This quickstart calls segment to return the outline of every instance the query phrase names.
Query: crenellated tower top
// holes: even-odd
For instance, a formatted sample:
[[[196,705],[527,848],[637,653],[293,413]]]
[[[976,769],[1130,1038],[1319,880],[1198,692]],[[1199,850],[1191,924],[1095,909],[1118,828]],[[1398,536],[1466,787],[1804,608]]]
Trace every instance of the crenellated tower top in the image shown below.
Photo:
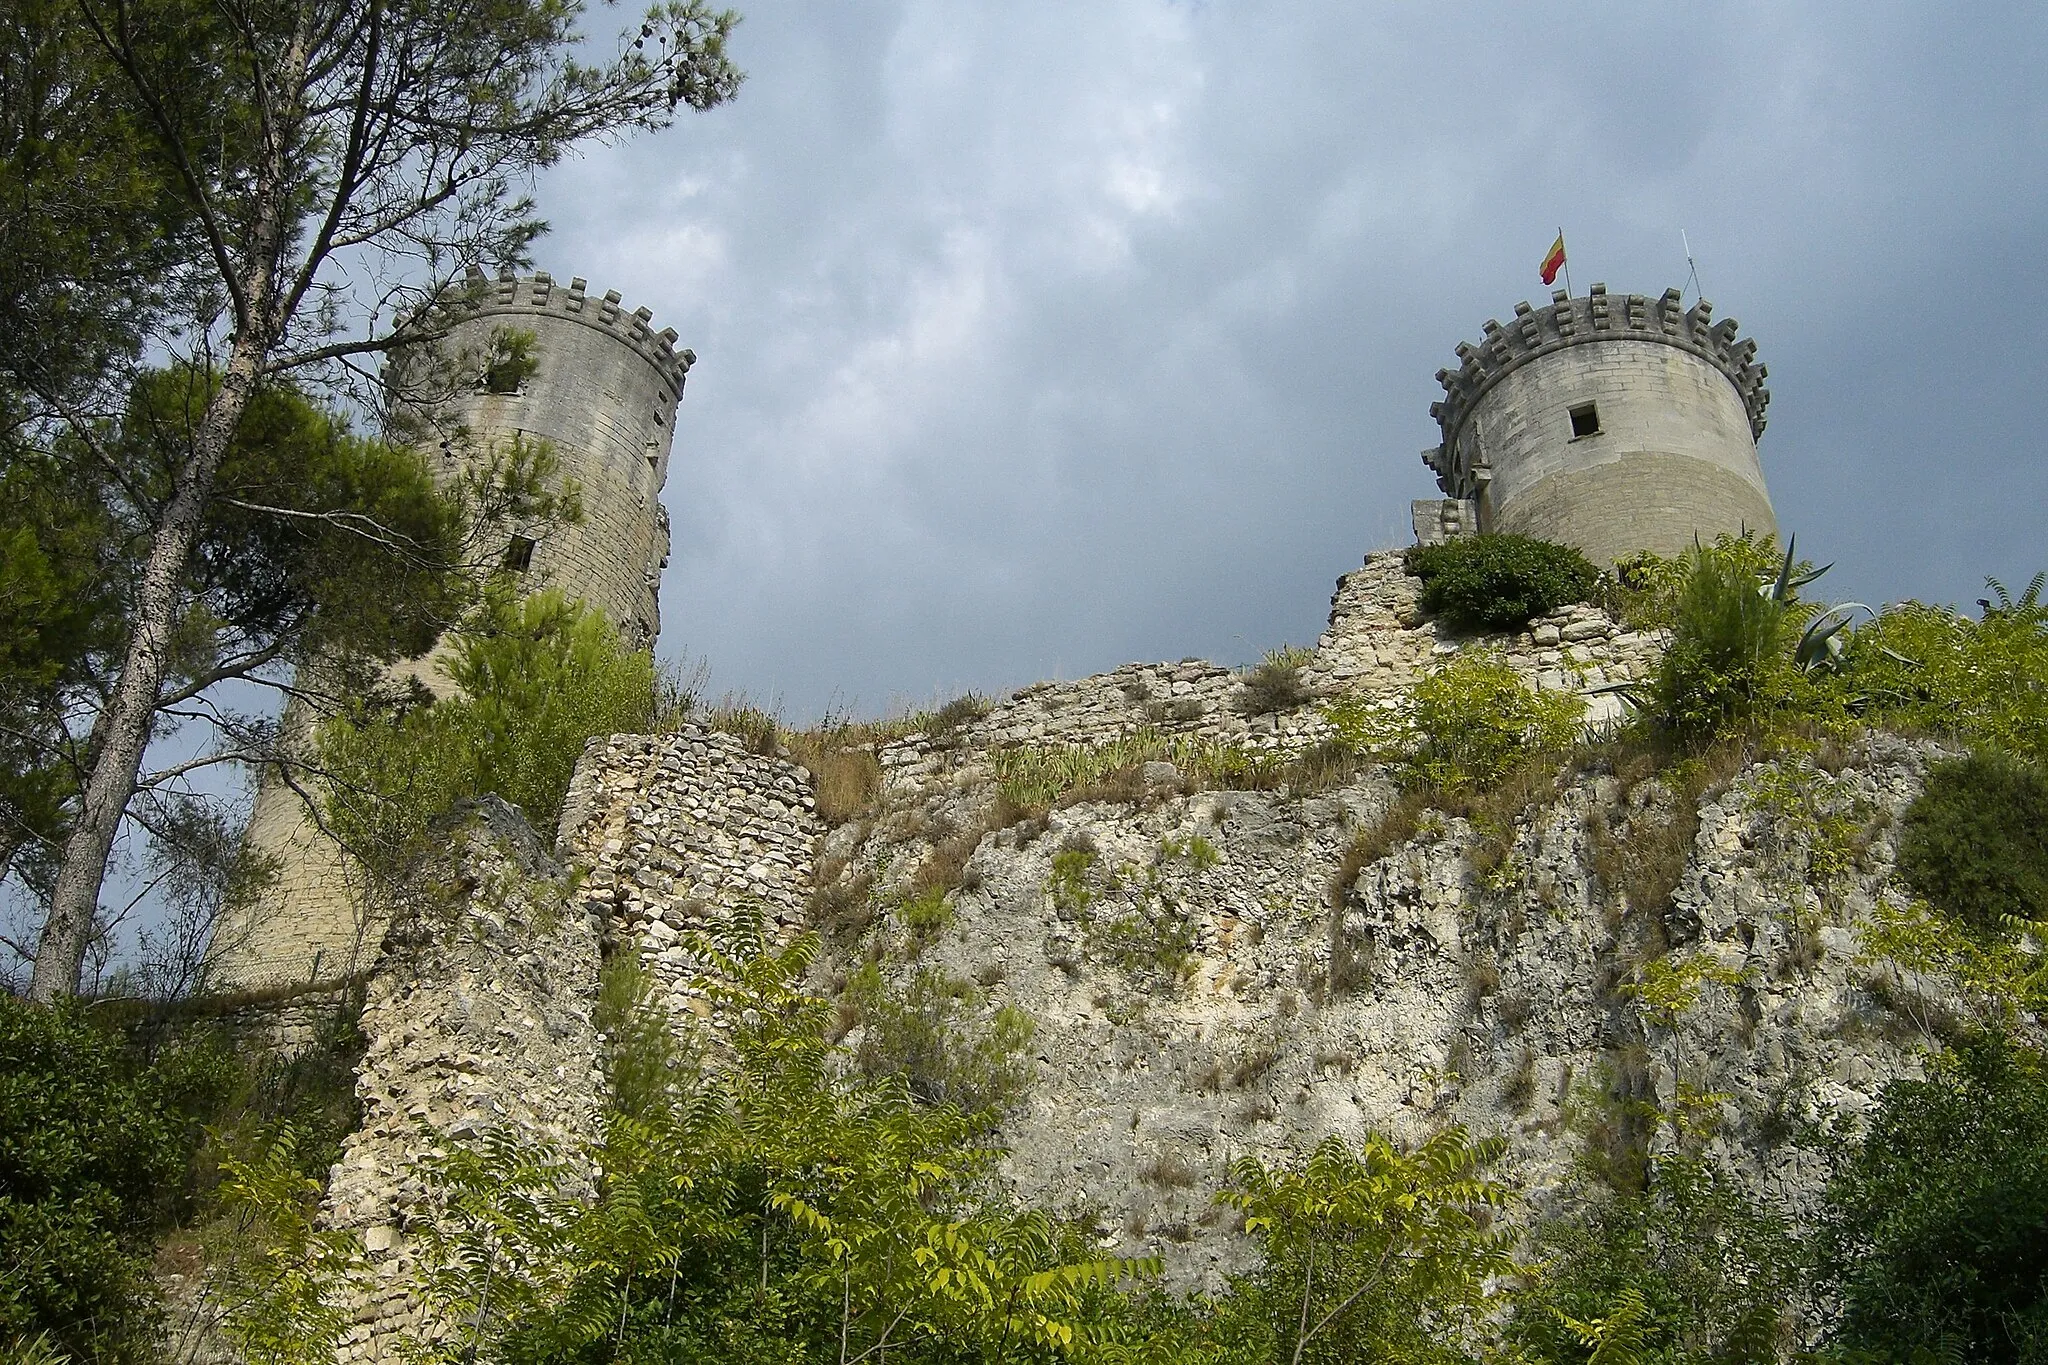
[[[1525,365],[1571,347],[1614,340],[1669,345],[1715,366],[1732,383],[1746,412],[1752,441],[1763,433],[1770,394],[1764,386],[1767,368],[1756,360],[1756,341],[1738,338],[1739,324],[1734,318],[1713,321],[1713,305],[1704,298],[1683,309],[1679,290],[1669,288],[1657,300],[1641,294],[1609,295],[1604,284],[1595,283],[1587,296],[1575,298],[1558,289],[1549,305],[1537,309],[1525,301],[1517,304],[1510,324],[1488,320],[1480,343],[1460,343],[1456,349],[1461,366],[1436,372],[1446,397],[1430,407],[1442,430],[1443,444],[1423,454],[1444,493],[1456,499],[1478,498],[1483,483],[1485,462],[1466,434],[1467,419],[1496,384]]]
[[[645,307],[624,311],[618,290],[607,291],[600,299],[589,299],[585,279],[573,277],[566,286],[557,283],[547,270],[521,277],[510,266],[502,267],[494,281],[473,265],[466,272],[467,295],[447,308],[458,322],[482,316],[535,315],[558,317],[610,334],[648,362],[667,385],[670,402],[680,398],[687,374],[697,357],[692,349],[675,350],[678,334],[673,328],[651,329],[652,311]]]

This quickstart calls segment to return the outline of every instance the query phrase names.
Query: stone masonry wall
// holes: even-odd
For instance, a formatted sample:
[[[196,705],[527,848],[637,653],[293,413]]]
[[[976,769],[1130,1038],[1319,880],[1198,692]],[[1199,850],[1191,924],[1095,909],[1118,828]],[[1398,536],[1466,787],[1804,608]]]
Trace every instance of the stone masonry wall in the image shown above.
[[[577,770],[564,811],[559,854],[588,872],[579,892],[583,912],[605,925],[612,950],[636,950],[673,1011],[702,1013],[707,1007],[687,986],[706,966],[685,940],[694,931],[721,945],[732,942],[731,929],[757,918],[770,936],[785,937],[802,928],[810,892],[812,848],[819,830],[807,774],[781,757],[752,753],[734,736],[693,725],[667,736],[614,736],[593,740]]]
[[[603,1080],[598,1039],[591,1022],[598,972],[598,925],[567,901],[568,880],[515,809],[487,797],[456,830],[448,852],[426,869],[408,906],[395,917],[368,988],[360,1026],[369,1043],[356,1082],[364,1119],[331,1174],[321,1216],[327,1226],[360,1232],[370,1281],[338,1360],[349,1363],[397,1361],[400,1337],[433,1332],[410,1290],[417,1270],[412,1238],[434,1212],[423,1165],[447,1144],[506,1130],[544,1139],[572,1153],[597,1137]]]
[[[1579,691],[1588,701],[1588,722],[1602,725],[1619,717],[1624,704],[1604,687],[1648,678],[1662,649],[1658,635],[1635,632],[1594,604],[1569,605],[1514,634],[1460,636],[1423,614],[1418,604],[1420,581],[1405,572],[1401,551],[1369,554],[1361,568],[1339,578],[1329,622],[1302,674],[1318,702],[1346,691],[1376,698],[1391,697],[1460,649],[1494,648],[1531,681],[1546,689]],[[1134,664],[1071,682],[1041,682],[1018,690],[940,744],[918,734],[886,747],[881,760],[892,776],[933,771],[949,756],[1008,745],[1083,745],[1103,743],[1146,728],[1207,742],[1292,752],[1328,737],[1315,702],[1278,715],[1245,716],[1237,709],[1244,690],[1243,673],[1193,658],[1174,663]]]

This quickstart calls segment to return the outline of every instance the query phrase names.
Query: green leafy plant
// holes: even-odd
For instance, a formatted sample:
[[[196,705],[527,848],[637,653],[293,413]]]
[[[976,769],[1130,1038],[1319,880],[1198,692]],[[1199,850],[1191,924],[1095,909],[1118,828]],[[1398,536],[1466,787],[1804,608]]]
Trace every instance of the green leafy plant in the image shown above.
[[[1618,1193],[1590,1184],[1569,1188],[1560,1212],[1537,1224],[1533,1237],[1534,1264],[1524,1270],[1504,1336],[1524,1359],[1546,1365],[1587,1365],[1588,1361],[1723,1362],[1727,1365],[1774,1365],[1782,1359],[1788,1311],[1805,1292],[1804,1259],[1788,1223],[1753,1199],[1725,1172],[1696,1156],[1658,1159],[1640,1193]]]
[[[1161,862],[1184,861],[1196,872],[1203,872],[1217,865],[1221,855],[1212,842],[1200,834],[1188,836],[1170,836],[1162,841],[1158,852]]]
[[[494,792],[519,806],[536,829],[553,830],[577,759],[591,736],[644,730],[653,704],[653,672],[650,658],[625,646],[601,611],[568,602],[550,589],[519,600],[501,583],[452,636],[441,669],[456,694],[437,701],[386,711],[364,711],[323,726],[318,737],[328,823],[347,850],[384,878],[397,876],[418,853],[431,823],[460,800]]]
[[[1597,570],[1577,549],[1520,535],[1500,534],[1458,538],[1436,545],[1416,546],[1406,552],[1406,569],[1422,580],[1421,606],[1462,630],[1518,631],[1535,618],[1568,604],[1589,600],[1600,578]]]
[[[823,1034],[830,1007],[800,987],[815,945],[808,939],[774,951],[744,931],[738,957],[699,941],[709,972],[694,984],[708,998],[721,1041],[716,1061],[678,1042],[637,970],[607,971],[605,994],[613,1088],[634,1098],[608,1115],[601,1149],[572,1151],[502,1133],[452,1152],[435,1166],[433,1185],[446,1216],[419,1239],[429,1313],[452,1331],[413,1346],[421,1360],[531,1362],[586,1359],[731,1362],[1041,1360],[1084,1352],[1115,1314],[1118,1284],[1157,1272],[1157,1261],[1106,1258],[1086,1247],[1074,1230],[1016,1204],[997,1180],[997,1153],[978,1142],[982,1118],[914,1099],[900,1074],[873,1081],[849,1070]]]
[[[877,968],[869,965],[851,979],[848,990],[864,1032],[854,1058],[865,1074],[877,1078],[900,1077],[915,1097],[927,1103],[954,1105],[963,1111],[986,1119],[1019,1103],[1033,1079],[1034,1066],[1027,1052],[1037,1026],[1028,1013],[1013,1005],[989,1006],[985,991],[938,968],[921,968],[897,985],[885,981]]]
[[[1925,1080],[1897,1079],[1886,1085],[1861,1139],[1839,1139],[1834,1151],[1821,1249],[1824,1268],[1841,1296],[1842,1310],[1832,1341],[1846,1359],[1885,1362],[1958,1359],[1997,1365],[2038,1360],[2048,1338],[2048,1116],[2048,1065],[2040,1052],[1997,1034],[1982,1034],[1938,1060]]]
[[[184,1129],[153,1075],[111,1033],[95,1025],[79,1005],[43,1010],[0,992],[0,1248],[0,1341],[46,1335],[54,1349],[83,1360],[150,1360],[160,1310],[149,1274],[149,1255],[163,1191],[178,1188],[198,1134]]]
[[[1099,856],[1091,846],[1067,847],[1055,854],[1047,883],[1047,890],[1057,908],[1068,913],[1084,912],[1096,898],[1096,891],[1089,883],[1089,875]]]
[[[1448,1360],[1475,1335],[1492,1302],[1491,1283],[1511,1270],[1510,1237],[1493,1226],[1493,1213],[1507,1202],[1507,1191],[1484,1173],[1506,1146],[1501,1139],[1475,1141],[1453,1126],[1409,1150],[1378,1134],[1368,1134],[1356,1150],[1339,1138],[1328,1138],[1298,1164],[1273,1170],[1250,1156],[1233,1164],[1232,1186],[1217,1198],[1243,1213],[1246,1231],[1259,1239],[1267,1260],[1261,1296],[1274,1360],[1327,1362],[1367,1359]]]
[[[1755,570],[1762,543],[1745,534],[1737,538],[1722,537],[1712,547],[1698,544],[1681,556],[1670,611],[1671,638],[1649,692],[1649,709],[1657,724],[1688,749],[1701,750],[1738,727],[1796,711],[1822,716],[1836,695],[1818,686],[1814,674],[1833,671],[1840,652],[1835,634],[1849,619],[1826,612],[1816,619],[1814,608],[1798,599],[1797,591],[1826,572],[1795,560],[1795,545],[1788,544],[1774,572],[1759,578]]]
[[[1563,753],[1578,737],[1586,703],[1575,693],[1535,689],[1496,651],[1475,650],[1461,653],[1419,680],[1404,703],[1386,707],[1356,696],[1343,697],[1324,711],[1340,741],[1360,753],[1394,766],[1406,785],[1455,792],[1486,786],[1531,757]]]
[[[352,1319],[351,1291],[358,1278],[355,1234],[346,1230],[315,1230],[314,1221],[322,1183],[306,1174],[298,1151],[299,1135],[288,1126],[277,1132],[258,1157],[245,1160],[230,1156],[223,1162],[222,1221],[211,1230],[209,1294],[220,1307],[220,1331],[249,1365],[321,1365],[332,1360]]]
[[[2010,933],[2015,926],[2048,921],[2048,779],[2039,768],[1991,751],[1931,766],[1921,792],[1905,813],[1899,838],[1898,869],[1911,888],[1956,921],[1979,935],[1998,936]]]
[[[953,921],[953,908],[948,900],[946,888],[935,886],[906,899],[900,907],[898,913],[914,944],[928,943],[946,929]]]

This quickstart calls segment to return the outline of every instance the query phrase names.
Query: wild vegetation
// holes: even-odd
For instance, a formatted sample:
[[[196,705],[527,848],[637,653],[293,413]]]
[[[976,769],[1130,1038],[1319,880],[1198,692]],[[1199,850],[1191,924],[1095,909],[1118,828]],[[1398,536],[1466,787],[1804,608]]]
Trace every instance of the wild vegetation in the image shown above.
[[[649,731],[657,719],[656,677],[651,658],[625,647],[605,615],[550,590],[518,598],[501,580],[445,639],[438,667],[446,697],[418,693],[393,699],[371,697],[323,726],[318,737],[317,767],[326,823],[343,847],[385,883],[400,877],[420,852],[431,825],[461,800],[496,793],[520,808],[537,830],[554,830],[576,761],[592,736]]]
[[[630,967],[615,962],[602,991],[611,1105],[600,1147],[576,1153],[496,1138],[452,1150],[432,1176],[451,1216],[424,1241],[428,1299],[458,1331],[429,1356],[488,1360],[985,1361],[1786,1361],[1805,1338],[1825,1361],[2033,1358],[2048,1300],[2041,1278],[2043,1055],[2027,1024],[2037,1006],[2041,785],[2031,750],[2005,747],[2035,724],[2036,692],[1989,693],[1945,655],[1905,663],[1889,613],[1818,653],[1786,558],[1736,540],[1635,569],[1623,600],[1647,627],[1670,629],[1704,701],[1676,710],[1661,678],[1623,733],[1586,741],[1576,700],[1535,690],[1486,653],[1457,655],[1393,709],[1333,701],[1331,753],[1284,760],[1145,733],[1109,746],[995,751],[996,806],[1018,819],[1072,799],[1146,801],[1145,764],[1173,763],[1177,782],[1310,790],[1378,764],[1403,794],[1346,859],[1351,873],[1411,835],[1435,806],[1499,843],[1571,767],[1600,767],[1669,799],[1630,802],[1594,855],[1634,923],[1656,925],[1699,793],[1748,766],[1746,795],[1799,835],[1796,875],[1824,889],[1853,856],[1857,830],[1809,759],[1868,723],[1939,729],[1967,755],[1935,767],[1900,832],[1902,901],[1878,911],[1872,951],[1972,982],[1983,1009],[1942,1033],[1927,1080],[1893,1082],[1865,1129],[1815,1135],[1834,1171],[1815,1230],[1794,1228],[1703,1157],[1691,1091],[1666,1110],[1637,1081],[1651,1054],[1617,1055],[1612,1076],[1582,1080],[1569,1109],[1586,1154],[1581,1183],[1539,1218],[1490,1174],[1498,1143],[1451,1130],[1410,1149],[1377,1135],[1274,1163],[1240,1162],[1216,1196],[1264,1253],[1256,1268],[1213,1297],[1166,1294],[1151,1262],[1104,1258],[1089,1227],[1019,1206],[995,1174],[994,1117],[1030,1095],[1033,1021],[974,984],[910,959],[951,924],[950,899],[980,828],[941,834],[956,850],[886,913],[902,931],[902,972],[860,968],[833,1002],[805,987],[815,945],[756,946],[706,979],[720,1043],[676,1031]],[[0,1109],[0,1147],[0,1214],[36,1254],[0,1282],[0,1331],[51,1358],[150,1358],[166,1325],[145,1265],[167,1232],[219,1268],[218,1330],[252,1358],[301,1358],[335,1335],[351,1263],[308,1222],[320,1170],[347,1124],[345,1039],[291,1073],[240,1070],[201,1031],[170,1047],[62,1012],[9,1005]],[[324,735],[336,823],[395,872],[431,819],[463,796],[496,790],[548,825],[587,735],[662,723],[659,683],[598,617],[555,599],[485,596],[449,651],[463,697],[360,712]],[[1085,843],[1058,851],[1047,894],[1084,924],[1085,949],[1124,972],[1175,982],[1174,887],[1214,865],[1215,849],[1183,839],[1144,868],[1107,868]],[[876,745],[913,731],[942,736],[986,709],[978,700],[884,723],[792,731],[745,705],[707,708],[672,687],[665,705],[802,756],[819,786],[842,783],[836,819],[869,819],[879,789]],[[1720,970],[1650,934],[1613,989],[1661,1050]],[[2030,593],[1979,620],[1914,625],[1921,642],[2026,669],[2048,621]],[[564,1194],[581,1170],[602,1171],[593,1200]]]
[[[1437,545],[1412,547],[1406,554],[1406,568],[1423,582],[1419,601],[1425,610],[1440,615],[1456,629],[1473,631],[1522,629],[1534,618],[1591,597],[1601,574],[1577,550],[1522,535],[1496,534],[1456,539]]]

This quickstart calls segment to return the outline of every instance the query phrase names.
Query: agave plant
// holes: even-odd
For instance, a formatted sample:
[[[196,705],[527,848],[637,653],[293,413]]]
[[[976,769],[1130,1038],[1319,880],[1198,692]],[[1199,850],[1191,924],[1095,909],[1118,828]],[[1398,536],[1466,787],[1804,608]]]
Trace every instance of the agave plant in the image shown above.
[[[1840,669],[1846,650],[1846,640],[1843,633],[1853,620],[1855,612],[1860,611],[1874,619],[1878,613],[1867,605],[1857,602],[1847,602],[1828,607],[1807,625],[1795,649],[1794,658],[1796,666],[1808,674],[1831,673]]]
[[[1797,590],[1817,580],[1834,567],[1832,563],[1800,573],[1795,573],[1796,534],[1788,540],[1781,567],[1774,580],[1764,580],[1759,583],[1760,594],[1777,603],[1788,606],[1794,601]]]

